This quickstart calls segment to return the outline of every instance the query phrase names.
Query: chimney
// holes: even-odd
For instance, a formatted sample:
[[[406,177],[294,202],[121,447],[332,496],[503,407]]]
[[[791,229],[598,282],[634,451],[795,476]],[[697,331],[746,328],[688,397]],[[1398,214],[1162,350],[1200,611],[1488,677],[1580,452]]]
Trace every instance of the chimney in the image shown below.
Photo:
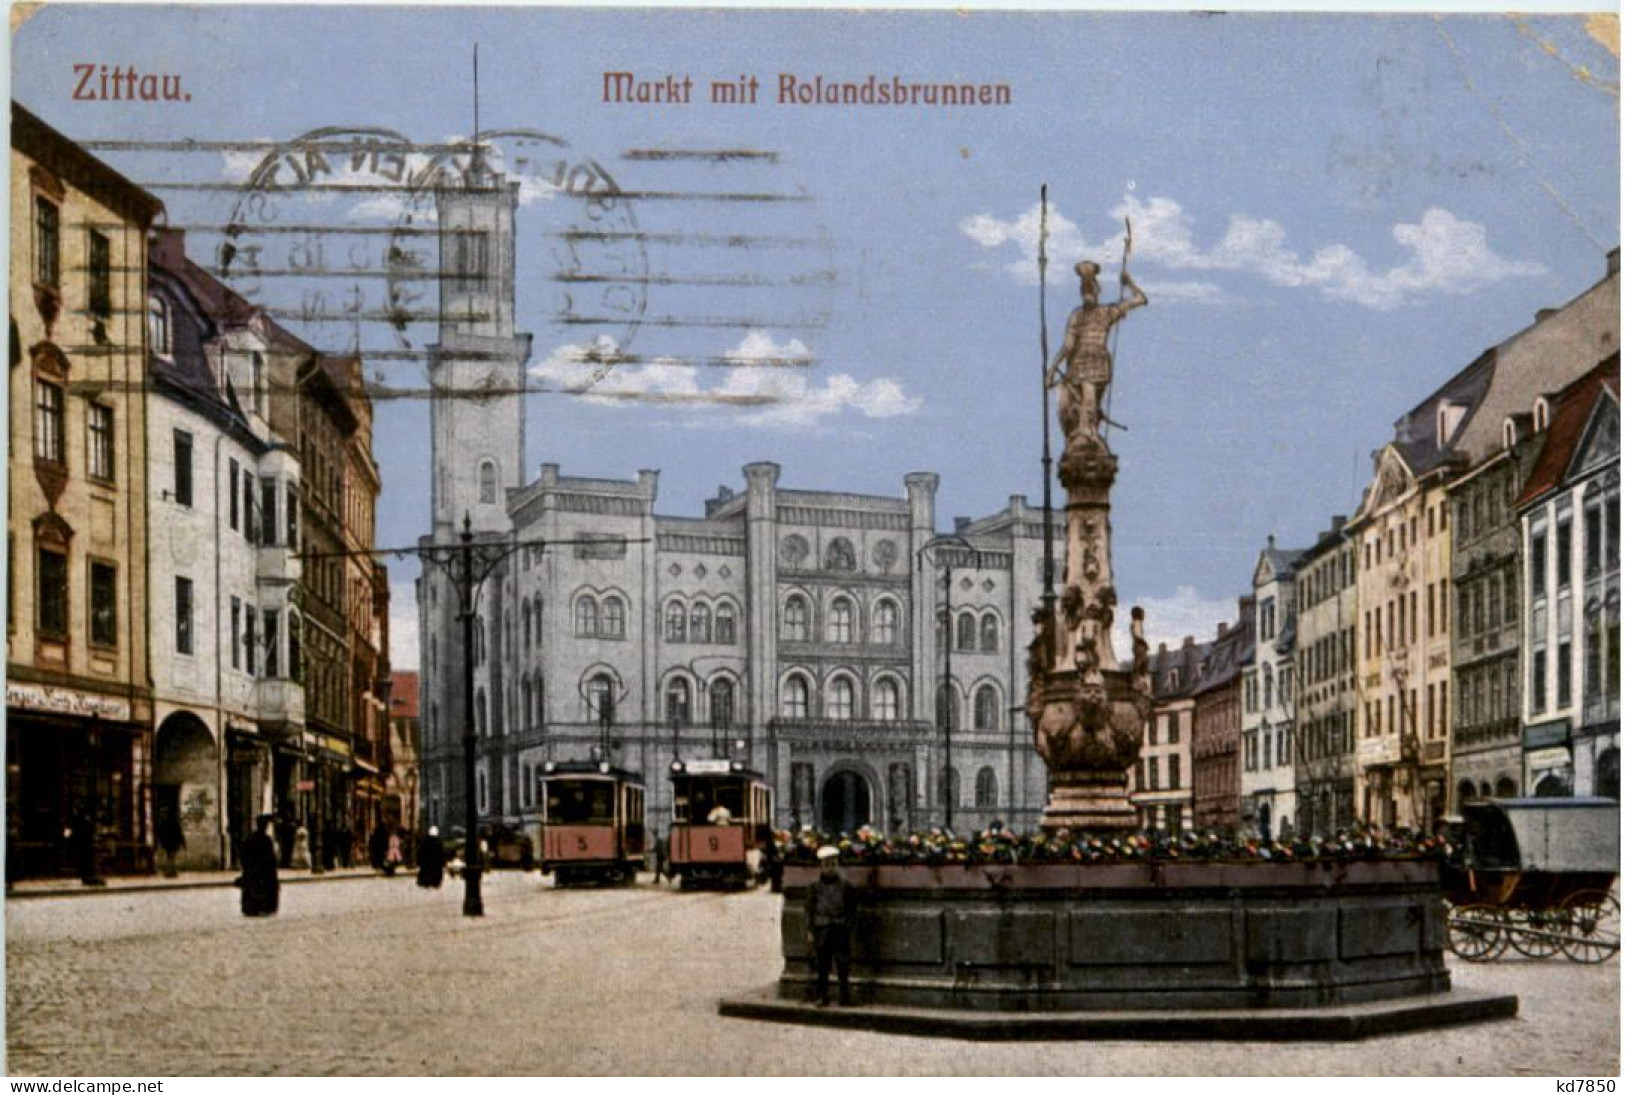
[[[968,528],[972,521],[969,517],[956,516],[954,519],[954,529],[955,533],[962,533]]]
[[[1224,639],[1228,631],[1228,625],[1225,621],[1220,621],[1217,626],[1217,639],[1220,640]]]
[[[1620,271],[1620,250],[1617,246],[1607,254],[1607,274],[1610,276],[1618,275]]]
[[[153,226],[149,240],[149,259],[159,265],[169,269],[180,269],[185,263],[185,229],[162,226]]]
[[[1164,642],[1159,642],[1158,647],[1158,656],[1160,657],[1167,654],[1167,644]]]
[[[1536,323],[1543,322],[1559,313],[1559,309],[1550,307],[1537,310],[1536,315]]]

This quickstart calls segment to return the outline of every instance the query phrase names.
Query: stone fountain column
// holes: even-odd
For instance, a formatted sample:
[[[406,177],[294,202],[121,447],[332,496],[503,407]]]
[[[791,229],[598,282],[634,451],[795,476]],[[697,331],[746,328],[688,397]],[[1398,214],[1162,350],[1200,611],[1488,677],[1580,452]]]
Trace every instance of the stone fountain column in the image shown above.
[[[1134,650],[1131,668],[1120,667],[1113,649],[1111,632],[1117,604],[1111,561],[1110,495],[1118,465],[1100,431],[1105,418],[1101,407],[1112,373],[1107,337],[1113,324],[1146,299],[1125,275],[1124,282],[1135,298],[1112,305],[1099,305],[1095,263],[1079,263],[1084,303],[1070,317],[1066,339],[1047,382],[1061,389],[1059,413],[1066,440],[1058,475],[1067,495],[1064,587],[1058,602],[1035,612],[1035,636],[1029,651],[1028,712],[1034,726],[1036,748],[1049,769],[1050,791],[1040,824],[1046,830],[1117,831],[1137,829],[1137,816],[1129,801],[1129,772],[1138,761],[1151,706],[1149,660],[1141,610],[1134,609]]]

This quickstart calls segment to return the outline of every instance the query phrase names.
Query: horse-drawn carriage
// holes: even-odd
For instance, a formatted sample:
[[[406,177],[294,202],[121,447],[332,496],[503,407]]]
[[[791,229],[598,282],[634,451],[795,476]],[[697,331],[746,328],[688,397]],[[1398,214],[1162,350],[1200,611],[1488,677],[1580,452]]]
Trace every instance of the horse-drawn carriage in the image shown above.
[[[1449,946],[1456,955],[1470,961],[1487,961],[1511,949],[1530,958],[1547,958],[1560,953],[1577,962],[1603,962],[1619,952],[1620,903],[1612,891],[1619,872],[1619,803],[1605,798],[1521,798],[1467,803],[1450,833],[1451,854],[1444,871],[1445,892],[1450,903]]]

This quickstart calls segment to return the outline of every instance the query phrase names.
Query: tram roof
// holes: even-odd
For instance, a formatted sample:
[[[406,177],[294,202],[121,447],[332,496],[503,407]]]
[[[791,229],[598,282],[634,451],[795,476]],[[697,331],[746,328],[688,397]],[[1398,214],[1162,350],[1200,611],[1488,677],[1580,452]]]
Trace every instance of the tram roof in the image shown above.
[[[543,766],[543,777],[560,776],[585,776],[612,777],[642,784],[643,780],[641,773],[617,767],[605,762],[596,762],[588,760],[547,761]]]

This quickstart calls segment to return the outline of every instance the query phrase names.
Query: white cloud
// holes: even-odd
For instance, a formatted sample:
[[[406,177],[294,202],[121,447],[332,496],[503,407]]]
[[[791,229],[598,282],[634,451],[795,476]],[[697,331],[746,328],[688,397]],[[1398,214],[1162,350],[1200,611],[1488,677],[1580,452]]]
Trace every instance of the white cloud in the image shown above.
[[[417,671],[419,667],[419,642],[418,609],[415,586],[412,582],[392,583],[390,584],[389,635],[389,653],[391,668],[398,671]]]
[[[1129,196],[1110,212],[1114,223],[1130,217],[1134,231],[1132,261],[1174,271],[1219,271],[1253,275],[1279,287],[1315,289],[1326,296],[1376,309],[1393,309],[1413,297],[1435,293],[1466,294],[1507,278],[1542,274],[1541,264],[1504,258],[1490,247],[1484,227],[1437,207],[1428,208],[1417,223],[1392,226],[1393,239],[1408,255],[1404,262],[1379,272],[1345,244],[1326,244],[1306,259],[1288,246],[1287,229],[1278,221],[1233,214],[1222,237],[1209,248],[1197,243],[1193,220],[1173,198]],[[1036,284],[1040,208],[1036,206],[1007,222],[983,213],[963,219],[960,231],[985,249],[1014,245],[1021,257],[1004,268],[1024,284]],[[1082,258],[1092,258],[1108,269],[1123,250],[1123,232],[1097,241],[1087,241],[1077,225],[1052,208],[1049,215],[1049,256],[1057,269],[1065,271]],[[1159,286],[1165,298],[1210,303],[1234,298],[1209,282],[1164,282]],[[1154,297],[1152,279],[1146,279],[1146,292]]]
[[[1128,605],[1120,605],[1113,632],[1114,645],[1120,660],[1126,664],[1132,655],[1130,632],[1130,608],[1134,605],[1142,606],[1146,615],[1146,637],[1153,653],[1161,643],[1173,650],[1181,645],[1185,636],[1191,636],[1199,643],[1212,641],[1216,635],[1218,622],[1234,625],[1238,615],[1237,598],[1206,598],[1189,586],[1179,586],[1170,597],[1136,598]]]
[[[264,160],[276,143],[269,138],[259,138],[244,142],[252,147],[226,150],[221,151],[222,165],[222,177],[224,181],[239,183],[246,182],[253,174],[255,170]]]
[[[531,369],[532,376],[601,405],[618,405],[630,402],[670,402],[695,411],[713,411],[720,406],[747,407],[749,411],[732,419],[732,423],[753,427],[810,428],[848,409],[868,418],[889,418],[916,413],[924,401],[908,395],[900,382],[887,376],[863,383],[846,372],[833,374],[816,383],[809,373],[813,353],[801,340],[792,338],[780,343],[767,332],[753,330],[735,347],[719,356],[737,366],[705,369],[660,358],[644,364],[616,364],[619,348],[612,338],[601,336],[590,346],[564,345]]]

